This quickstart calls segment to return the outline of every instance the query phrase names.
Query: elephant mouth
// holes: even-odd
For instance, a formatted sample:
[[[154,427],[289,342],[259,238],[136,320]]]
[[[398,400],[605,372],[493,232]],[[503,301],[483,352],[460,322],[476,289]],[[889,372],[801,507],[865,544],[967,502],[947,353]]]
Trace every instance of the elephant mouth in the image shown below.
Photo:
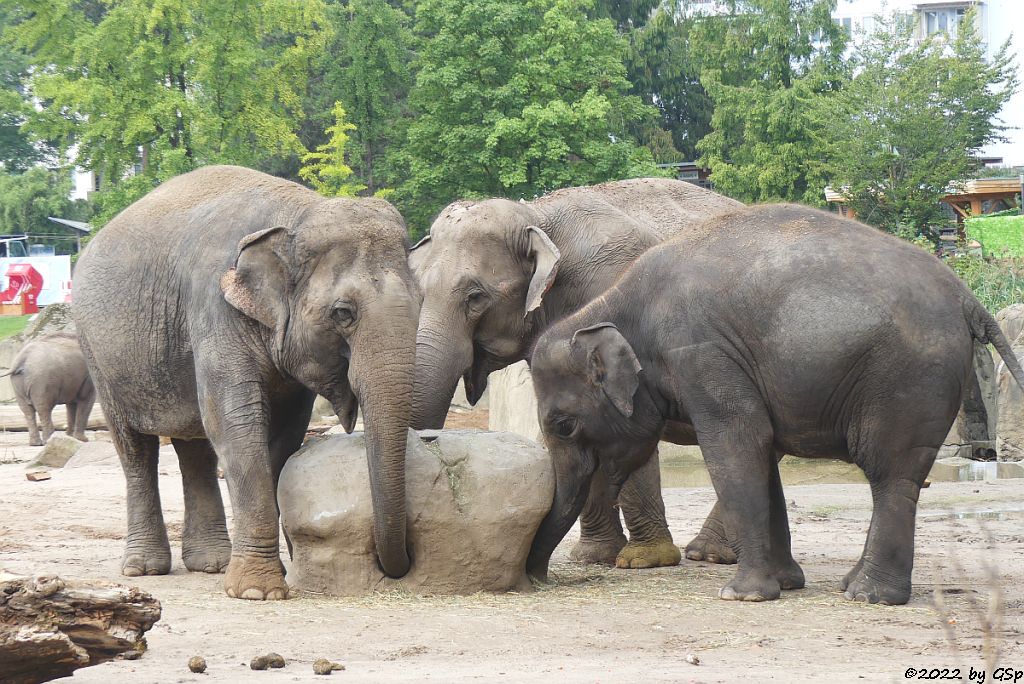
[[[332,402],[332,407],[341,424],[347,433],[351,434],[355,427],[358,416],[358,402],[354,394],[350,392],[347,397]]]

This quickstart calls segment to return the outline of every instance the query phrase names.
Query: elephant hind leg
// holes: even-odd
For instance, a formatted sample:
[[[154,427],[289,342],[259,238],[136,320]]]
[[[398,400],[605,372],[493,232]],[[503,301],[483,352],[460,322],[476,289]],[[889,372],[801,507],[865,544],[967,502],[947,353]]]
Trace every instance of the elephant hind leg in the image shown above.
[[[220,573],[225,570],[231,558],[231,544],[226,525],[224,508],[217,476],[217,456],[210,442],[205,439],[188,440],[172,439],[172,443],[178,456],[182,478],[185,509],[185,514],[182,538],[182,559],[187,569],[194,572]]]
[[[65,432],[67,436],[73,437],[75,432],[75,426],[78,406],[76,402],[70,402],[65,405],[66,411],[66,427]]]
[[[37,404],[36,407],[41,427],[41,437],[43,443],[47,442],[54,432],[54,428],[52,420],[52,416],[53,404]]]
[[[122,574],[129,576],[168,574],[171,567],[170,549],[159,496],[157,464],[159,444],[157,436],[140,433],[129,427],[118,407],[111,405],[107,412],[113,442],[120,458],[126,481],[127,505],[127,527],[126,544],[122,565]]]
[[[80,398],[76,404],[77,406],[76,411],[74,431],[73,436],[80,441],[89,441],[85,434],[91,412],[95,402],[94,394],[84,398]]]
[[[41,438],[36,418],[35,407],[19,397],[18,404],[25,418],[27,427],[29,434],[29,446],[42,446],[44,443]]]

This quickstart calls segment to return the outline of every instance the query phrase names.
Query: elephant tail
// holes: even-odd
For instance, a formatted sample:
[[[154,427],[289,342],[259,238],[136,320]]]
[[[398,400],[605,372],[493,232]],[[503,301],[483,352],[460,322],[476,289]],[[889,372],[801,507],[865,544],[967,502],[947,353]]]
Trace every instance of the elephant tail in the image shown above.
[[[974,338],[983,344],[992,344],[1001,358],[1003,363],[1020,387],[1024,390],[1024,372],[1016,355],[1013,351],[1011,344],[1002,331],[995,319],[982,304],[972,297],[966,304],[968,310],[966,311],[968,323]]]

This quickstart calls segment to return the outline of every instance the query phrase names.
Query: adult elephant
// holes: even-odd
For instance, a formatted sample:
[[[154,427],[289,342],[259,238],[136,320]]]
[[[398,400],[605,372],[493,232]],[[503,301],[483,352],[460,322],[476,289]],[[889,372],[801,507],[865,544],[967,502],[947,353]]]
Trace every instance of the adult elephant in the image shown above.
[[[169,436],[180,459],[185,500],[182,557],[189,571],[226,572],[225,589],[229,596],[258,600],[288,597],[279,550],[276,482],[285,460],[301,445],[316,393],[329,398],[347,430],[352,430],[359,407],[365,415],[377,551],[383,571],[396,578],[407,571],[404,459],[412,388],[419,295],[407,262],[406,231],[400,215],[384,200],[326,199],[299,185],[244,168],[214,165],[171,179],[118,215],[94,237],[79,261],[74,279],[73,316],[127,479],[128,529],[122,570],[125,575],[164,574],[170,570],[171,557],[157,489],[158,435]],[[216,474],[218,457],[223,465],[234,512],[234,538],[229,542]]]
[[[428,235],[410,252],[410,262],[424,294],[417,341],[416,377],[413,404],[414,428],[441,428],[459,379],[463,377],[468,399],[474,404],[486,388],[488,373],[529,357],[534,343],[549,325],[570,314],[609,287],[634,260],[651,247],[710,218],[741,208],[742,204],[689,183],[649,177],[562,190],[528,203],[498,199],[452,203],[437,217]],[[572,552],[574,559],[636,568],[675,565],[681,557],[665,522],[657,458],[631,476],[618,497],[631,537],[627,545],[613,498],[601,478],[595,478],[581,521],[581,540]],[[686,547],[689,558],[729,558],[732,553],[716,520]]]

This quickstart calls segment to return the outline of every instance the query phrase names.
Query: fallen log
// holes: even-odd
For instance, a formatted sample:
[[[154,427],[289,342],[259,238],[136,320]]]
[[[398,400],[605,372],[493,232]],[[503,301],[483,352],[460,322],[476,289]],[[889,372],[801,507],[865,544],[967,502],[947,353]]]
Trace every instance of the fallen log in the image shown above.
[[[0,574],[0,681],[12,684],[33,684],[69,675],[79,668],[98,664],[119,657],[130,659],[139,657],[147,649],[144,634],[159,620],[161,613],[160,601],[139,589],[101,581],[64,580],[56,576],[22,577]]]

